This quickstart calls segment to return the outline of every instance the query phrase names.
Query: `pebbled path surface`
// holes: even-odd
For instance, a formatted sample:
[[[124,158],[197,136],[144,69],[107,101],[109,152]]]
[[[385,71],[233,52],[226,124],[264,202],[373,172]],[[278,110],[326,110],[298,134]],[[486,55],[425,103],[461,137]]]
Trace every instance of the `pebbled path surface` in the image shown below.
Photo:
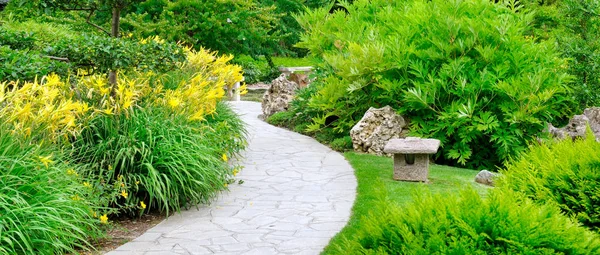
[[[243,101],[230,103],[247,124],[249,135],[249,145],[241,162],[244,168],[236,178],[244,181],[242,185],[234,184],[230,185],[230,192],[222,194],[213,204],[190,209],[179,214],[175,214],[134,240],[121,246],[108,254],[112,255],[127,254],[275,254],[319,254],[333,236],[343,228],[349,219],[356,192],[356,180],[352,168],[342,155],[322,145],[311,138],[272,126],[256,118],[261,112],[260,103]]]

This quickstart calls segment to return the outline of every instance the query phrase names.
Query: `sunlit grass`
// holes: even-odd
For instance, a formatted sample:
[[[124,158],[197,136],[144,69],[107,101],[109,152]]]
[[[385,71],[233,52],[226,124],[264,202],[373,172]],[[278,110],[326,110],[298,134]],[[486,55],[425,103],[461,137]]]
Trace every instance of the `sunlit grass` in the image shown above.
[[[474,182],[477,171],[468,169],[464,169],[437,165],[430,165],[429,179],[429,183],[409,182],[402,182],[393,180],[393,159],[386,157],[349,152],[344,155],[355,170],[355,174],[358,182],[357,195],[352,211],[352,216],[345,228],[333,238],[323,252],[325,254],[331,254],[333,251],[333,245],[340,244],[346,239],[352,239],[359,231],[363,224],[362,219],[368,216],[371,210],[383,199],[401,205],[405,205],[413,200],[413,194],[416,192],[430,192],[433,194],[457,193],[462,188],[471,186],[481,194],[486,194],[487,187]]]

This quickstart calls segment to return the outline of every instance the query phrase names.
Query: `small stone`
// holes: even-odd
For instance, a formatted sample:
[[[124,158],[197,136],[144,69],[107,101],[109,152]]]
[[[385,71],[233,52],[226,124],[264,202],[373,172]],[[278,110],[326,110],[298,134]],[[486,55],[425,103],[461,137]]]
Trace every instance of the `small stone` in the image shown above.
[[[475,178],[475,182],[486,185],[490,186],[494,186],[494,179],[498,175],[487,170],[482,170],[477,174]]]
[[[389,106],[386,106],[382,108],[371,108],[366,112],[361,120],[351,129],[350,134],[353,143],[354,151],[363,152],[380,155],[383,155],[383,151],[386,144],[390,139],[399,138],[402,136],[402,129],[406,126],[406,122],[403,117],[397,114],[393,108]]]

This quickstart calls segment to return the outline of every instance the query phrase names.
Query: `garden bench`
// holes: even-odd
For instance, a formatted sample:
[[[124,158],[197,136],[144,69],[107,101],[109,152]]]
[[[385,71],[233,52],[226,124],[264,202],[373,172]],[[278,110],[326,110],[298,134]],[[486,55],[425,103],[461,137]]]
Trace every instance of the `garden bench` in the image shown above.
[[[392,139],[387,142],[384,148],[384,153],[393,154],[394,162],[394,180],[427,182],[429,163],[429,155],[437,153],[440,143],[440,141],[436,139],[423,139],[415,137],[409,137],[402,139]]]

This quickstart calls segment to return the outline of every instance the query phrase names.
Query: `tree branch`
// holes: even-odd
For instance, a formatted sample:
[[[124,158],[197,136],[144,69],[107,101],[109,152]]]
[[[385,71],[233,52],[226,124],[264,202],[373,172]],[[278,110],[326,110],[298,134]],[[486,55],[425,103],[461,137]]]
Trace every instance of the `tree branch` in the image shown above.
[[[44,56],[44,57],[54,60],[66,62],[70,62],[71,61],[67,58],[58,57],[54,56]]]
[[[86,24],[87,23],[92,26],[96,28],[110,36],[111,36],[111,33],[106,30],[100,26],[96,24],[91,22],[90,19],[95,11],[97,10],[95,9],[90,9],[89,8],[90,12],[86,20]]]

